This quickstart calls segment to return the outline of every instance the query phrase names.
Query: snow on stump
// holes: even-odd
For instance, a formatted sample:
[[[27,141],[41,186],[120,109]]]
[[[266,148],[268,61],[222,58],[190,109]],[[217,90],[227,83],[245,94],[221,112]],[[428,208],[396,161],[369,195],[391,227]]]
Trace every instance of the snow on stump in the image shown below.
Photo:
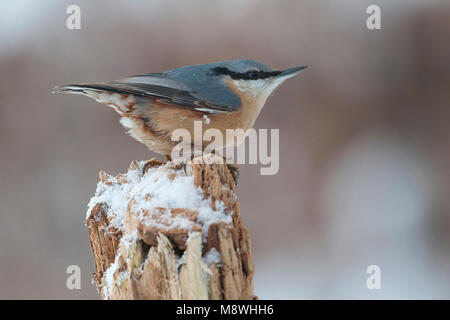
[[[127,173],[113,177],[101,171],[96,193],[90,201],[86,220],[95,261],[94,283],[103,299],[253,299],[253,278],[254,268],[251,253],[251,244],[248,230],[243,226],[240,215],[240,207],[235,191],[235,182],[227,166],[218,162],[214,156],[204,156],[184,166],[170,162],[164,164],[155,160],[131,163]]]

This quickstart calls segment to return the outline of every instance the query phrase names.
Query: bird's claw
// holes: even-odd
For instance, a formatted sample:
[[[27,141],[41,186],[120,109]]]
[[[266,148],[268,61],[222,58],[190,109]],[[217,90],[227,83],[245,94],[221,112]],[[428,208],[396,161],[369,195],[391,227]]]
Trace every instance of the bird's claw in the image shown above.
[[[154,167],[164,165],[165,163],[156,159],[157,158],[153,158],[149,160],[148,160],[143,167],[143,169],[142,174],[145,175],[149,169]]]

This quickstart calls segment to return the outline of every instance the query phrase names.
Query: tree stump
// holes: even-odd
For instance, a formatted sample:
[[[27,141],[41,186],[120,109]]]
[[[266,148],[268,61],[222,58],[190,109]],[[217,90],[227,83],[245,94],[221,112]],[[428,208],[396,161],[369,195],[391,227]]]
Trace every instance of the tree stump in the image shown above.
[[[242,224],[234,179],[226,164],[222,163],[213,155],[195,159],[191,163],[184,165],[168,162],[164,164],[155,160],[131,163],[127,173],[111,176],[101,171],[96,193],[90,202],[86,221],[95,262],[94,282],[102,299],[254,299],[253,288],[253,277],[254,269],[251,252],[251,244],[249,232]]]

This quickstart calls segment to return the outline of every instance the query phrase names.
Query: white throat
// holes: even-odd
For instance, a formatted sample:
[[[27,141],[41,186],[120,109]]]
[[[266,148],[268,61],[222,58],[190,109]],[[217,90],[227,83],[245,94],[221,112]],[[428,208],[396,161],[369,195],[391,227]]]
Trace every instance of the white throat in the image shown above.
[[[241,80],[233,80],[234,84],[235,84],[237,89],[242,92],[253,97],[261,98],[265,101],[268,97],[286,78],[272,78],[270,79],[244,80],[240,79]]]

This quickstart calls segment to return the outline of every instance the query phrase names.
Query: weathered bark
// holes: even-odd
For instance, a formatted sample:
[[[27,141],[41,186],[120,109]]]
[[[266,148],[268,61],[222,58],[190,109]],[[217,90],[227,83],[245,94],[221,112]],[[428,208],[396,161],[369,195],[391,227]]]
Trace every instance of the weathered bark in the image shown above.
[[[226,164],[211,163],[212,157],[198,159],[185,167],[171,163],[163,165],[153,160],[146,166],[133,162],[128,170],[138,170],[149,167],[170,171],[167,176],[172,180],[178,175],[193,176],[193,186],[201,188],[205,199],[210,199],[210,205],[213,210],[220,204],[225,213],[232,218],[225,222],[211,223],[207,229],[198,218],[199,211],[185,208],[153,208],[140,214],[133,212],[134,200],[130,200],[125,216],[123,229],[119,230],[113,226],[105,203],[97,203],[92,206],[86,221],[95,260],[94,282],[102,299],[253,299],[253,265],[249,231],[243,226],[240,214],[240,207],[236,194],[234,179]],[[164,227],[164,222],[159,214],[168,209],[172,218],[181,216],[193,223],[188,229],[177,227]],[[110,178],[101,171],[100,179],[106,186],[127,183],[125,173]],[[221,258],[220,260],[205,258],[211,254]]]

